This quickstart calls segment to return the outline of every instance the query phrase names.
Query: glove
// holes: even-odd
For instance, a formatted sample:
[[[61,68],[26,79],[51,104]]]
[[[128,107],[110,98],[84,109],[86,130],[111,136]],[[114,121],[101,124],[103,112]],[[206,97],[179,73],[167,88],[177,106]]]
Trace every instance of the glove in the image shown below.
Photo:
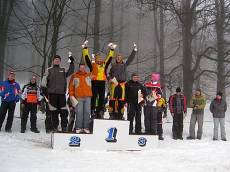
[[[172,117],[174,117],[174,113],[171,113]]]
[[[133,47],[134,52],[135,51],[139,50],[137,48],[137,46],[135,42],[133,44],[134,49]]]
[[[93,54],[91,55],[92,61],[94,64],[95,62],[95,54]]]
[[[83,45],[82,43],[82,48],[87,48],[88,44],[88,40],[87,40],[85,41],[84,41]]]
[[[70,56],[69,59],[71,64],[75,63],[74,62],[74,60],[73,56]]]
[[[42,104],[41,100],[40,102],[39,100],[37,103],[38,106],[41,106]]]
[[[186,111],[183,115],[183,119],[184,118],[187,116],[187,112]]]
[[[114,50],[117,46],[117,45],[113,43],[109,43],[108,46],[110,49]]]

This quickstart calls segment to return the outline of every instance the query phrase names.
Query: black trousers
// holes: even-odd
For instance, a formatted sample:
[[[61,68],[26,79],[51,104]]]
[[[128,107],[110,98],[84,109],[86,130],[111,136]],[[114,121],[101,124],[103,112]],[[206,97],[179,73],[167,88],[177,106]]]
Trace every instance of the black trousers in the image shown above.
[[[160,136],[164,135],[163,134],[162,121],[162,112],[158,112],[157,115],[157,134]]]
[[[30,114],[31,130],[36,130],[37,128],[37,124],[36,126],[37,120],[37,104],[35,103],[26,103],[23,109],[23,112],[21,118],[21,130],[26,130],[26,126],[28,118],[29,113]]]
[[[59,123],[59,115],[60,113],[61,121],[61,126],[63,131],[65,130],[66,132],[68,121],[68,112],[66,104],[66,98],[65,94],[49,94],[49,112],[51,116],[52,125],[55,130],[57,130]]]
[[[157,114],[158,112],[157,107],[149,106],[145,106],[144,109],[144,118],[145,130],[146,134],[150,134],[157,135]]]
[[[183,134],[183,113],[175,113],[173,117],[173,125],[172,130],[174,140],[175,139],[181,139]]]
[[[14,115],[15,105],[16,107],[16,102],[12,101],[13,102],[4,102],[4,100],[1,104],[0,111],[0,131],[2,126],[2,125],[5,119],[7,111],[8,111],[8,115],[7,120],[5,127],[5,130],[10,130],[12,127]]]
[[[104,111],[105,94],[105,81],[92,81],[92,93],[93,95],[91,99],[91,111],[97,110],[96,111],[96,113],[99,113],[100,111]],[[98,102],[96,106],[96,101],[98,97]]]
[[[127,108],[128,116],[128,120],[130,121],[129,132],[130,133],[134,132],[133,131],[133,122],[135,117],[135,132],[136,134],[141,133],[141,106],[135,103],[128,103],[128,110]]]

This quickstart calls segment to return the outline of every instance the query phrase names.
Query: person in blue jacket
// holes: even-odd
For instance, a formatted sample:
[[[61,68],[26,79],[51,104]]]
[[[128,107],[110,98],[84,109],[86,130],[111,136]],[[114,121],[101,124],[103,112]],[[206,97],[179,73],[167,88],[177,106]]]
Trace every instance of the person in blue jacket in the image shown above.
[[[5,119],[7,111],[8,111],[8,115],[7,120],[5,127],[5,131],[10,133],[12,132],[11,128],[12,128],[14,114],[16,103],[19,101],[20,97],[20,87],[18,83],[16,82],[15,81],[15,73],[11,71],[10,71],[8,75],[8,79],[2,83],[0,91],[1,103],[2,101],[0,108],[0,130],[1,132],[2,125]]]

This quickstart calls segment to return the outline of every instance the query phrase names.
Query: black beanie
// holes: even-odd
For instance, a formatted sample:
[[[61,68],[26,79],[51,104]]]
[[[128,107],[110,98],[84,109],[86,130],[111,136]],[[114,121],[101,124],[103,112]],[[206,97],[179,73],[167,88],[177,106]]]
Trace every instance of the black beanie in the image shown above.
[[[138,76],[138,74],[136,73],[132,73],[131,77]]]
[[[179,87],[177,87],[176,90],[176,92],[181,92],[181,88]]]
[[[55,55],[53,58],[53,60],[57,58],[59,58],[61,61],[61,57],[59,55]]]
[[[218,93],[217,91],[217,95],[221,96],[222,98],[223,94],[223,93],[219,91]]]

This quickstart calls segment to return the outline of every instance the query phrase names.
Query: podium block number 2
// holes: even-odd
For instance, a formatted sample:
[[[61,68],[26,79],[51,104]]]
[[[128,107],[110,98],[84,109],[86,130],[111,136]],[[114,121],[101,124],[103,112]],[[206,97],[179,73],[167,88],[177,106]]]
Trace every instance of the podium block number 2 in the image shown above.
[[[107,132],[108,132],[108,136],[105,140],[108,142],[117,142],[116,136],[117,134],[117,128],[113,127],[114,128],[110,128]]]

